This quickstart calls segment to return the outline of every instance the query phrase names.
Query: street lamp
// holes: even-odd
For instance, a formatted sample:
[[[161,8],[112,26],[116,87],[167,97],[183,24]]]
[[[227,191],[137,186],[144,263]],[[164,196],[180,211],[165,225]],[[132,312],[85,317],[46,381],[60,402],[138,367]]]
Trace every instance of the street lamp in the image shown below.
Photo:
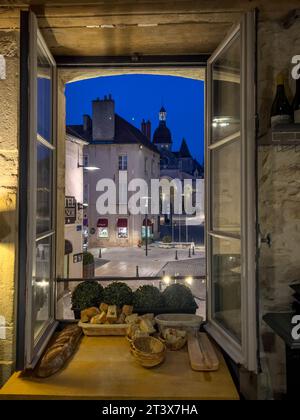
[[[141,197],[146,200],[146,202],[145,206],[147,209],[145,216],[145,225],[146,223],[145,230],[145,255],[147,258],[148,254],[148,201],[152,198],[150,197]]]

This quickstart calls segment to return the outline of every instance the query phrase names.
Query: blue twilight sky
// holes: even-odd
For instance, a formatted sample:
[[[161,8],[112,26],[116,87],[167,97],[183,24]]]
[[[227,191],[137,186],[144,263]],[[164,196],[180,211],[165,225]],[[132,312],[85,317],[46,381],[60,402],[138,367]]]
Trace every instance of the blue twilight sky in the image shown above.
[[[173,150],[178,151],[183,137],[187,140],[191,153],[199,162],[203,164],[204,146],[204,82],[173,76],[137,75],[120,75],[95,78],[72,83],[66,85],[67,112],[67,124],[82,124],[82,114],[91,114],[91,101],[97,97],[101,98],[111,93],[115,101],[115,109],[118,114],[139,128],[143,119],[150,119],[152,126],[152,136],[158,124],[158,113],[162,103],[167,111],[167,125],[171,131],[173,140]]]

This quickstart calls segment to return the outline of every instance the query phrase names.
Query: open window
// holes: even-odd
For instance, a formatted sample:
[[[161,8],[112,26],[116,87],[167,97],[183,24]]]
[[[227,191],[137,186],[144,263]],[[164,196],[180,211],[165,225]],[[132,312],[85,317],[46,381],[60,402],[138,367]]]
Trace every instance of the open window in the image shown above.
[[[27,166],[21,169],[21,176],[23,180],[24,191],[20,193],[21,201],[24,193],[21,210],[26,216],[26,220],[23,219],[26,231],[26,236],[20,236],[23,262],[19,266],[25,270],[20,269],[18,317],[18,368],[30,367],[34,366],[56,326],[54,314],[55,300],[55,251],[56,243],[55,224],[56,204],[55,200],[56,192],[56,129],[55,125],[56,101],[56,69],[55,62],[44,41],[39,31],[36,18],[32,12],[22,12],[22,43],[24,48],[21,59],[22,70],[21,75],[21,89],[23,89],[24,98],[21,91],[21,101],[23,114],[23,126],[21,121],[21,142],[27,154]]]
[[[216,50],[209,60],[207,69],[206,172],[207,267],[208,277],[208,314],[207,330],[236,363],[242,364],[250,370],[256,370],[256,353],[257,349],[256,332],[256,273],[256,239],[255,176],[255,76],[255,16],[250,13],[243,17],[240,23]]]

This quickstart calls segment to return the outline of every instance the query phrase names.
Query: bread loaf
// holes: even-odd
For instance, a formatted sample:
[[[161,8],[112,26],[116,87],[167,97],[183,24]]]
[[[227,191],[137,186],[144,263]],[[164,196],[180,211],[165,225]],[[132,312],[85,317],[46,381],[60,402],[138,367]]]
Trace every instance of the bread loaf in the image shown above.
[[[75,325],[68,326],[58,334],[54,341],[46,351],[40,362],[36,371],[36,376],[43,378],[50,376],[60,370],[75,351],[82,334],[82,329]]]
[[[81,312],[81,322],[85,323],[90,322],[91,318],[95,316],[100,313],[99,309],[95,307],[91,307],[91,308],[86,309],[82,311]]]
[[[115,305],[109,305],[107,313],[106,318],[109,323],[116,323],[117,319],[118,319],[117,310],[117,306]]]

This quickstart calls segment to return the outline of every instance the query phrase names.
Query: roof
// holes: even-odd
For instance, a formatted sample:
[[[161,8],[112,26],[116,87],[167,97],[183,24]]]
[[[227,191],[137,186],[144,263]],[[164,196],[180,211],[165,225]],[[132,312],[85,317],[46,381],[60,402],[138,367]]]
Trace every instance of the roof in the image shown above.
[[[192,157],[189,150],[188,146],[185,139],[183,139],[182,142],[179,153],[180,153],[180,156],[184,158],[190,158]]]
[[[172,143],[172,139],[170,130],[169,129],[166,125],[165,121],[160,121],[159,125],[154,132],[153,139],[153,143],[156,144],[161,144]]]
[[[156,153],[159,153],[157,149],[139,129],[134,126],[117,114],[115,114],[115,136],[114,140],[109,140],[93,141],[92,134],[92,130],[84,131],[83,125],[68,125],[66,129],[67,133],[80,139],[87,141],[91,144],[139,144],[144,146]]]

